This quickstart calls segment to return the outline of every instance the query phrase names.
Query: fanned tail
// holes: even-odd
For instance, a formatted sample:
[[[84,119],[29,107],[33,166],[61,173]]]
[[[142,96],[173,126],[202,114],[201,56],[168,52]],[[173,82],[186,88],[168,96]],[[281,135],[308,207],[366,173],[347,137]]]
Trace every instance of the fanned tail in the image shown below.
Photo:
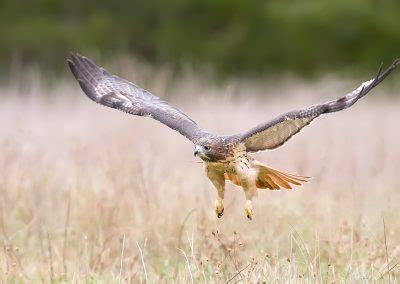
[[[254,166],[258,168],[259,170],[258,178],[256,184],[257,188],[267,188],[273,190],[278,190],[282,188],[287,189],[292,189],[292,185],[300,186],[304,183],[308,182],[312,177],[296,175],[283,172],[277,170],[269,167],[257,161],[254,161]]]
[[[283,172],[277,170],[269,167],[265,165],[258,161],[254,160],[252,163],[254,168],[258,169],[258,177],[256,183],[257,188],[263,189],[278,190],[282,188],[287,189],[292,189],[292,186],[300,186],[305,183],[310,181],[311,177],[296,175]],[[241,183],[237,175],[229,173],[225,173],[225,179],[229,180],[236,185],[240,186]]]

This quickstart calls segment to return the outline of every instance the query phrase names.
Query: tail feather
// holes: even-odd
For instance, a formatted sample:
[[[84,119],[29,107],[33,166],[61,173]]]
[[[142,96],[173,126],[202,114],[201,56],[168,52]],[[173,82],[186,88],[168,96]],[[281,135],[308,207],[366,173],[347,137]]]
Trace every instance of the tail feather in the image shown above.
[[[278,190],[282,188],[288,189],[292,189],[292,185],[300,186],[304,183],[308,182],[311,177],[296,175],[283,172],[268,167],[258,161],[254,161],[254,165],[258,168],[259,172],[258,176],[257,185],[258,188],[266,188],[274,190],[276,189]]]
[[[296,185],[300,186],[302,182],[308,182],[305,180],[301,179],[289,176],[289,175],[276,171],[273,171],[272,174],[280,177],[286,181],[295,185]]]
[[[288,182],[297,186],[301,186],[302,185],[301,181],[297,181],[288,177],[289,176],[282,176],[282,178],[286,180]]]
[[[270,168],[263,164],[258,161],[254,160],[252,163],[254,168],[258,169],[258,176],[256,182],[256,187],[262,189],[279,190],[282,188],[290,190],[294,184],[294,186],[300,186],[304,183],[308,182],[311,177],[291,174],[284,172],[282,172],[272,168]],[[230,173],[225,173],[225,179],[230,181],[236,185],[241,186],[240,180],[236,174]]]
[[[282,187],[286,189],[292,189],[292,188],[289,183],[290,183],[290,180],[285,180],[285,178],[284,177],[277,174],[269,174],[263,173],[265,174],[259,174],[259,175],[258,179],[262,179],[261,180],[266,178],[272,180],[275,184],[276,185],[274,189],[280,189],[280,187]]]
[[[262,178],[258,177],[260,178],[257,179],[263,181],[264,186],[265,186],[270,189],[274,190],[276,189],[280,189],[280,186],[274,182],[273,176],[269,176],[267,175]]]
[[[283,175],[289,177],[294,178],[301,181],[306,182],[310,179],[312,178],[307,176],[302,176],[288,173],[276,170],[276,169],[271,168],[264,166],[266,165],[260,165],[267,168],[275,173]]]

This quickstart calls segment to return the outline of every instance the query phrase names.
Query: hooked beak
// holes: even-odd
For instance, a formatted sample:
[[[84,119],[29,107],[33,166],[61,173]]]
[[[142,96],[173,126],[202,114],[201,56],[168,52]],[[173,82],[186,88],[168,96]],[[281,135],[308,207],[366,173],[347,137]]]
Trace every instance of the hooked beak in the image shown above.
[[[201,151],[201,147],[197,145],[196,144],[194,152],[194,156],[197,156]]]

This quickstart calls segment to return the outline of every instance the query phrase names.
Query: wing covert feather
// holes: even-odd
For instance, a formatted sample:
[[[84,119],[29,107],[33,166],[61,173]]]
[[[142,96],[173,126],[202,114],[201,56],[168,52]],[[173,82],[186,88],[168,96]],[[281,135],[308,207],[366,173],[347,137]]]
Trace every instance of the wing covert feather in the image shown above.
[[[364,82],[355,90],[336,100],[314,106],[304,109],[289,112],[278,117],[268,122],[263,123],[248,131],[242,134],[237,135],[238,141],[244,143],[245,147],[248,152],[255,152],[265,150],[269,150],[277,148],[283,144],[309,124],[316,118],[325,113],[337,112],[345,109],[351,106],[386,78],[396,67],[400,65],[400,60],[397,59],[382,73],[382,65],[374,79]]]
[[[158,97],[128,81],[110,73],[103,68],[98,66],[88,58],[77,54],[71,54],[68,64],[73,74],[84,92],[89,98],[98,103],[134,115],[149,117],[153,118],[177,131],[194,143],[201,137],[206,134],[193,120],[176,108],[170,105]]]

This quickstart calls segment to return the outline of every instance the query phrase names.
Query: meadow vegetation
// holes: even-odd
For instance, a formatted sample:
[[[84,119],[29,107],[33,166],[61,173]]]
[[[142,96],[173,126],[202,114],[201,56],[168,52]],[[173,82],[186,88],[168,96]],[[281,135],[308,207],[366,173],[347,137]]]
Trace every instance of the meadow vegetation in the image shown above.
[[[38,80],[28,80],[1,86],[0,124],[0,280],[13,283],[28,282],[123,283],[220,282],[317,283],[345,282],[350,283],[399,281],[400,221],[398,217],[400,198],[399,97],[399,86],[380,86],[350,110],[319,119],[283,147],[275,151],[255,154],[258,159],[273,167],[290,172],[314,177],[310,184],[288,191],[260,191],[254,205],[254,220],[250,221],[243,215],[244,196],[242,190],[231,184],[227,186],[224,217],[217,219],[213,210],[216,192],[204,174],[202,164],[194,158],[192,145],[177,133],[152,120],[130,116],[95,104],[85,97],[74,81],[66,80],[49,89],[40,85]],[[152,80],[139,79],[140,83],[161,96],[166,96],[208,130],[227,134],[240,132],[285,111],[334,98],[356,87],[360,83],[331,78],[322,78],[310,83],[292,79],[256,83],[232,81],[218,87],[210,86],[189,76],[167,85],[163,72],[151,75]]]

